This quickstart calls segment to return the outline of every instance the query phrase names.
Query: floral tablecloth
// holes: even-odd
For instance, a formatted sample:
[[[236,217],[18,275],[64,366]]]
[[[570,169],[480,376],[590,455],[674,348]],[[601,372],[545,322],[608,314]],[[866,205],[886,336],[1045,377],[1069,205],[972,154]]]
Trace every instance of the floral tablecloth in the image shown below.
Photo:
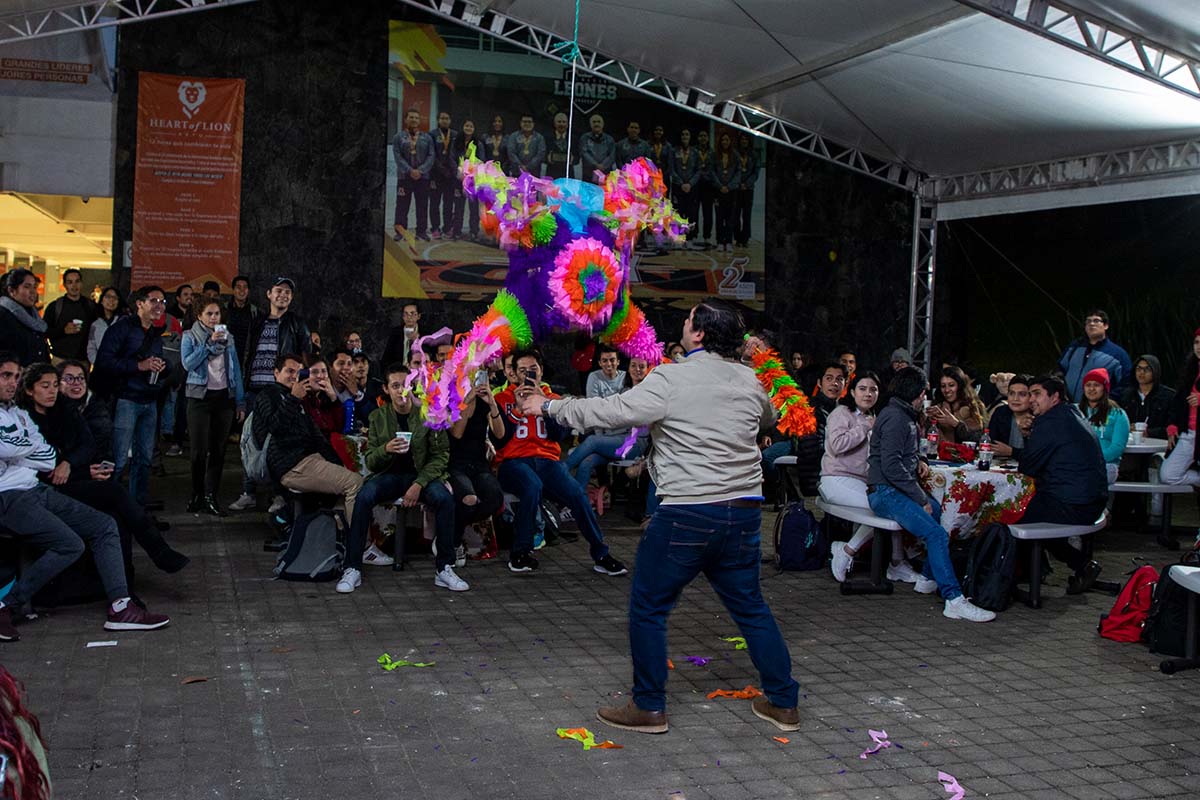
[[[930,493],[942,506],[942,526],[955,538],[968,539],[981,532],[986,525],[995,522],[1009,524],[1020,521],[1034,492],[1033,480],[1017,472],[992,470],[980,471],[971,466],[955,466],[931,465]]]

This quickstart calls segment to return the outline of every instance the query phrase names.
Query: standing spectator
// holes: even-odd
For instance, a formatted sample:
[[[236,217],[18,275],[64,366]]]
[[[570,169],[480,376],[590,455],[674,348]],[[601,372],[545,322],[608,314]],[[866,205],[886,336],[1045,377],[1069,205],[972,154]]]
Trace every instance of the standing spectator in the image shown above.
[[[523,171],[535,176],[540,176],[540,170],[546,154],[546,146],[544,137],[535,131],[533,116],[529,114],[523,114],[520,119],[520,130],[509,137],[506,149],[506,157],[511,175],[516,176]]]
[[[429,187],[429,222],[433,238],[457,239],[461,228],[461,217],[455,215],[462,193],[462,186],[458,176],[459,162],[465,152],[460,133],[451,128],[451,115],[443,110],[438,115],[438,126],[430,133],[434,147],[434,156]]]
[[[604,132],[604,121],[602,115],[594,114],[589,119],[590,132],[581,137],[580,145],[581,171],[581,180],[603,184],[603,178],[597,178],[597,172],[607,175],[614,167],[616,156],[615,143],[612,136]]]
[[[567,160],[569,143],[568,134],[568,118],[566,113],[560,112],[555,115],[553,122],[555,136],[547,141],[545,169],[545,176],[553,179],[573,177],[573,166],[579,162],[579,153],[575,151],[570,152],[571,159],[569,165]]]
[[[713,165],[714,160],[708,131],[702,129],[697,133],[696,142],[699,192],[698,197],[697,230],[701,230],[700,241],[706,247],[712,238],[714,225],[714,206],[716,190],[714,182]]]
[[[406,382],[408,370],[400,364],[386,369],[385,377],[389,403],[373,411],[370,417],[366,463],[373,474],[360,491],[346,546],[345,570],[335,589],[340,593],[350,593],[360,585],[364,551],[374,505],[399,500],[401,507],[410,508],[423,504],[435,517],[435,585],[456,592],[467,591],[470,586],[453,572],[456,556],[454,540],[455,501],[446,486],[449,448],[446,431],[428,428],[423,424],[419,407]],[[403,529],[394,535],[404,536]]]
[[[464,205],[468,206],[468,228],[470,241],[477,241],[479,233],[479,207],[478,200],[466,197],[459,181],[454,218],[461,222],[464,215]],[[462,149],[465,154],[471,144],[475,144],[475,150],[476,156],[482,158],[486,157],[486,146],[483,140],[476,136],[476,130],[475,123],[471,120],[467,120],[462,123],[461,133]],[[454,231],[455,235],[461,233],[461,228]]]
[[[158,425],[158,403],[167,383],[160,379],[167,367],[158,326],[162,319],[166,303],[164,291],[155,285],[136,289],[131,296],[135,310],[133,314],[118,319],[109,327],[97,355],[96,369],[113,387],[116,400],[113,424],[115,473],[118,477],[129,462],[129,489],[137,503],[146,504],[150,468]]]
[[[717,242],[720,252],[732,252],[734,220],[734,214],[736,203],[736,189],[740,185],[741,177],[737,153],[732,149],[732,136],[727,132],[722,132],[719,138],[717,150],[714,154],[711,173],[715,200],[717,223]]]
[[[686,236],[689,245],[695,240],[698,228],[699,192],[699,159],[697,150],[691,145],[691,131],[684,128],[680,133],[680,144],[674,151],[670,181],[676,206],[679,211],[690,224]]]
[[[184,330],[189,329],[195,320],[193,305],[194,301],[194,288],[188,284],[182,284],[176,289],[173,302],[166,308],[166,313],[179,321]]]
[[[103,288],[100,294],[96,317],[88,328],[86,356],[89,363],[94,363],[104,334],[115,319],[128,313],[128,308],[116,287],[110,286]]]
[[[1080,411],[1096,431],[1106,466],[1108,485],[1117,480],[1118,467],[1128,440],[1130,427],[1127,415],[1109,395],[1110,380],[1106,370],[1101,368],[1090,371],[1085,377],[1083,385],[1084,397],[1079,404]]]
[[[486,147],[483,160],[491,160],[500,164],[502,168],[507,168],[507,141],[509,137],[504,130],[504,121],[502,116],[498,114],[493,117],[491,129],[484,139]]]
[[[456,502],[455,534],[456,540],[456,565],[465,555],[461,546],[461,537],[466,526],[489,518],[503,506],[503,491],[488,462],[488,430],[501,431],[498,425],[500,412],[485,377],[478,379],[468,398],[459,420],[451,426],[449,441],[449,479]]]
[[[238,275],[233,279],[232,286],[233,293],[231,302],[226,312],[228,329],[232,335],[239,362],[245,364],[251,329],[256,321],[261,315],[260,309],[249,299],[250,291],[250,281],[245,275]]]
[[[1064,382],[1049,376],[1033,378],[1030,386],[1032,407],[1035,420],[1018,463],[1020,472],[1034,480],[1035,492],[1020,520],[1024,523],[1046,523],[1088,525],[1095,523],[1104,510],[1107,499],[1107,477],[1104,459],[1096,434],[1066,396]],[[1046,539],[1044,549],[1075,571],[1068,581],[1068,594],[1080,594],[1093,584],[1101,569],[1097,562],[1088,560],[1084,553],[1072,546],[1067,539]]]
[[[1023,374],[1012,375],[1007,384],[1007,403],[998,405],[989,419],[988,429],[992,442],[993,453],[998,457],[1020,459],[1027,438],[1031,432],[1034,416],[1032,411],[1030,389],[1031,376]]]
[[[889,359],[889,365],[881,374],[881,379],[885,388],[893,377],[901,370],[912,365],[912,359],[908,350],[904,348],[896,348],[892,353]]]
[[[0,352],[0,516],[6,527],[41,553],[25,566],[12,589],[0,602],[0,641],[17,641],[20,637],[12,623],[12,610],[22,608],[47,583],[78,559],[89,545],[109,602],[105,628],[109,630],[150,630],[168,625],[168,617],[149,613],[131,601],[124,572],[119,534],[113,519],[63,495],[38,480],[38,473],[49,473],[55,468],[56,450],[46,442],[27,413],[14,405],[20,369],[16,354]]]
[[[649,157],[660,170],[665,183],[669,185],[674,169],[674,151],[671,145],[666,141],[664,127],[660,124],[656,124],[652,130],[652,137],[649,144]]]
[[[421,337],[420,328],[421,313],[416,303],[409,301],[402,306],[402,325],[391,330],[381,359],[383,364],[388,365],[396,363],[409,364],[413,343]]]
[[[187,508],[188,513],[204,512],[218,517],[226,515],[218,499],[227,443],[234,416],[241,422],[246,414],[244,390],[240,366],[230,333],[222,321],[223,309],[218,300],[202,300],[199,318],[184,336],[182,343],[182,362],[187,374],[185,387],[188,423],[191,434],[191,461],[192,499]]]
[[[898,522],[904,529],[924,542],[927,554],[923,575],[916,583],[915,590],[925,595],[939,589],[944,602],[943,615],[948,618],[987,623],[995,618],[995,613],[975,606],[963,595],[949,555],[949,534],[940,526],[941,507],[920,485],[919,478],[928,475],[928,465],[919,459],[918,444],[919,437],[918,416],[926,394],[926,377],[923,371],[910,367],[899,372],[889,388],[890,399],[876,420],[870,439],[868,462],[868,499],[871,510],[877,515]]]
[[[56,362],[65,359],[82,359],[86,357],[88,328],[98,315],[95,302],[82,294],[83,279],[80,270],[72,268],[62,272],[62,282],[66,293],[49,304],[43,312],[43,319],[47,326],[47,335],[50,341],[52,355]]]
[[[951,442],[978,441],[978,437],[986,424],[984,408],[962,370],[954,365],[943,368],[939,383],[939,390],[936,404],[929,409],[929,419],[938,425],[942,437]]]
[[[1136,360],[1134,367],[1134,383],[1124,394],[1121,399],[1121,405],[1128,416],[1130,423],[1146,423],[1148,437],[1163,439],[1167,438],[1167,427],[1170,417],[1170,407],[1176,390],[1161,383],[1161,363],[1155,355],[1143,354]]]
[[[3,295],[0,299],[0,340],[5,348],[15,352],[20,364],[26,366],[33,363],[50,361],[46,337],[47,325],[36,311],[38,278],[28,269],[17,268],[2,276]]]
[[[1200,327],[1194,333],[1192,349],[1181,371],[1181,378],[1170,406],[1170,421],[1167,427],[1168,444],[1171,449],[1160,470],[1160,480],[1164,483],[1200,486],[1200,469],[1196,466],[1200,457],[1200,440],[1197,436],[1197,419],[1200,406]]]
[[[213,280],[209,280],[204,282],[202,287],[201,298],[203,302],[212,301],[220,301],[221,292],[219,283]],[[197,312],[202,311],[202,307],[196,306]]]
[[[759,171],[758,157],[747,134],[739,134],[737,155],[740,178],[736,193],[734,235],[735,244],[740,247],[747,247],[751,237],[751,218],[755,187]]]
[[[416,237],[428,242],[428,198],[430,177],[434,159],[434,146],[430,135],[419,130],[420,113],[414,108],[407,110],[405,118],[405,128],[394,137],[392,145],[397,172],[397,194],[394,220],[395,240],[400,241],[403,237],[403,232],[408,226],[409,208],[415,198],[416,208]]]
[[[1132,378],[1132,362],[1127,352],[1108,338],[1109,318],[1104,310],[1092,309],[1086,313],[1084,321],[1084,335],[1067,346],[1057,363],[1064,375],[1065,386],[1070,398],[1077,401],[1082,399],[1082,388],[1083,376],[1092,369],[1103,368],[1108,371],[1114,392],[1119,396],[1124,392]]]
[[[268,314],[255,319],[250,330],[246,352],[242,365],[242,375],[246,384],[245,407],[253,408],[257,392],[276,385],[275,367],[279,353],[308,354],[312,349],[312,340],[307,326],[291,308],[296,286],[291,279],[282,276],[276,278],[267,292]],[[247,476],[243,482],[241,496],[230,505],[230,510],[243,511],[256,507],[255,483]],[[275,510],[282,506],[282,499],[277,497],[272,505]]]
[[[88,385],[88,368],[84,361],[66,360],[59,365],[60,390],[61,394],[59,402],[67,406],[77,409],[90,431],[94,444],[97,459],[101,461],[114,461],[113,450],[113,434],[112,419],[106,404],[91,392]]]
[[[615,164],[617,168],[621,168],[638,158],[643,157],[649,158],[651,153],[648,143],[640,138],[640,122],[631,119],[627,127],[627,136],[615,144]]]

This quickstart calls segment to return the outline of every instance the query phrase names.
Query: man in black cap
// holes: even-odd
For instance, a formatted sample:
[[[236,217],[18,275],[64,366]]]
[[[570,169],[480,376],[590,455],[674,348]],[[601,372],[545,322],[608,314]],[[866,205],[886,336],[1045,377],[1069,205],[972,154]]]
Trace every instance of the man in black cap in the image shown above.
[[[252,323],[242,371],[246,382],[246,407],[253,407],[254,397],[259,391],[275,384],[274,368],[277,356],[284,353],[308,354],[313,350],[309,328],[291,308],[296,284],[289,278],[280,276],[275,279],[266,293],[269,314],[257,318]],[[231,510],[240,511],[252,509],[255,505],[255,483],[247,477],[244,481],[242,495],[230,506]]]

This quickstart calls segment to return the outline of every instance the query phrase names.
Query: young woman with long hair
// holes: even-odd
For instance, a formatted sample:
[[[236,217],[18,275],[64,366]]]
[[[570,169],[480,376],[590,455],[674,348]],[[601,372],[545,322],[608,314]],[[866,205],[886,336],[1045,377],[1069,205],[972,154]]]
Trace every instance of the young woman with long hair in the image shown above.
[[[1108,395],[1112,384],[1106,368],[1097,368],[1086,373],[1083,380],[1083,398],[1079,404],[1079,409],[1086,419],[1096,428],[1106,467],[1108,483],[1112,484],[1117,479],[1118,467],[1128,439],[1130,426],[1126,412]]]
[[[977,441],[986,423],[986,411],[962,369],[954,365],[943,367],[936,395],[938,402],[929,409],[929,418],[938,425],[941,436],[951,442]]]
[[[98,308],[99,314],[89,327],[86,353],[89,363],[94,363],[103,337],[108,328],[118,317],[128,313],[128,309],[123,298],[117,288],[112,286],[102,288],[99,299]]]

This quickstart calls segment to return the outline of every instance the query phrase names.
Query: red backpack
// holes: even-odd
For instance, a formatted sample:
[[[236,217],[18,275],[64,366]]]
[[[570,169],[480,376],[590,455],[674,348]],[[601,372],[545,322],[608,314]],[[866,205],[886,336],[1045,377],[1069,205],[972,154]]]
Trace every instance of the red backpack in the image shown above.
[[[1159,575],[1158,571],[1152,566],[1147,565],[1136,569],[1119,594],[1109,613],[1101,615],[1097,631],[1102,637],[1121,642],[1137,642],[1141,640],[1142,631],[1147,619]]]

